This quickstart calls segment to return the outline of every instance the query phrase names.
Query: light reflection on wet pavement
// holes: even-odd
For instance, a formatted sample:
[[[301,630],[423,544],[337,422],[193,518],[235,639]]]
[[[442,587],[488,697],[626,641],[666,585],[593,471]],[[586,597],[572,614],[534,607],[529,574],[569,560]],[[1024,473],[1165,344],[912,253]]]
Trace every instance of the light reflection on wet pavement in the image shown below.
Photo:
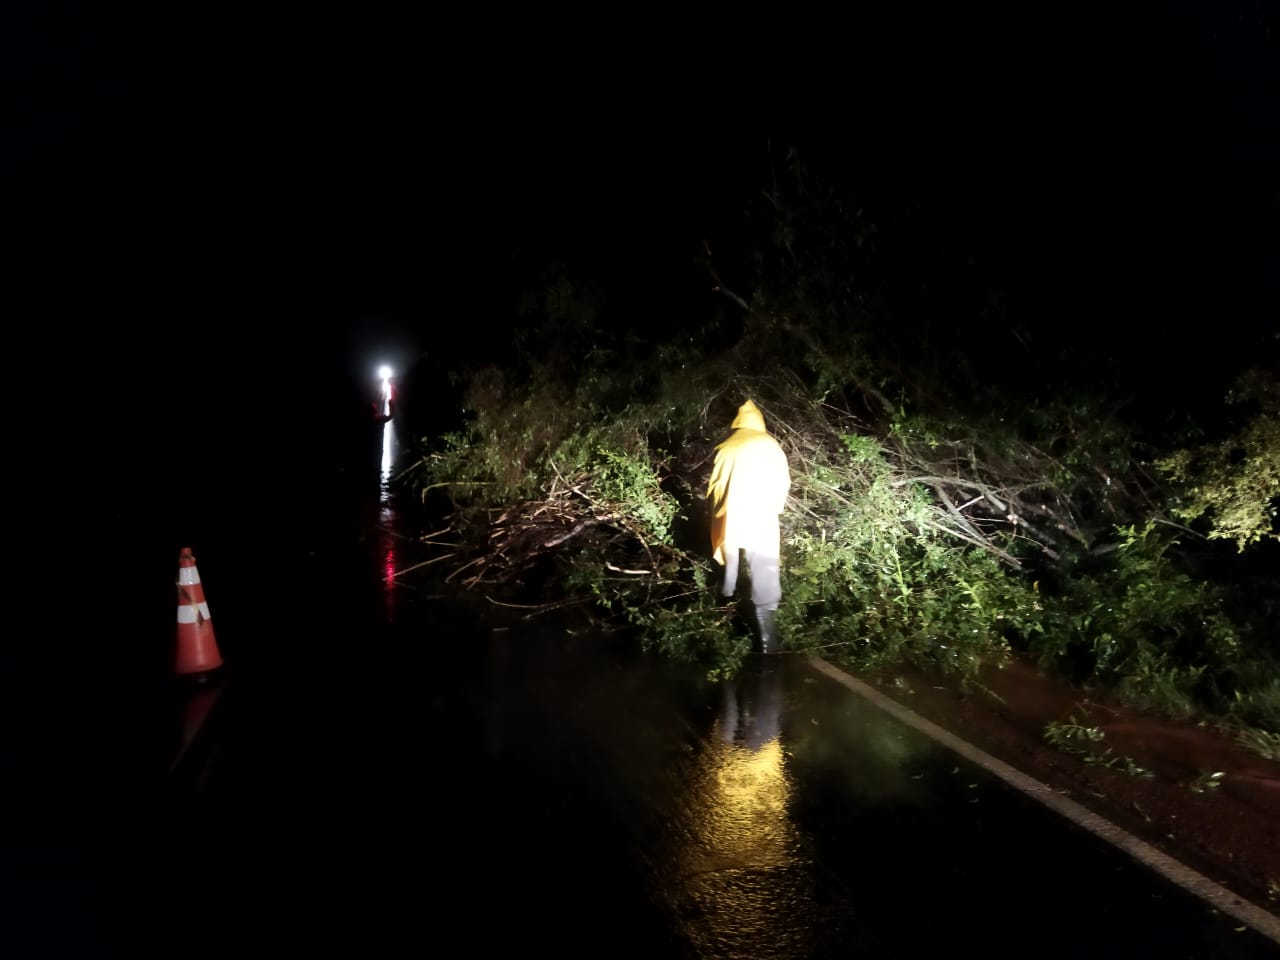
[[[432,932],[433,945],[455,940],[473,955],[756,957],[921,956],[977,945],[988,956],[1222,956],[1275,956],[1275,952],[1093,838],[1072,828],[853,697],[794,657],[756,663],[735,684],[712,685],[690,671],[643,659],[603,637],[542,628],[481,629],[440,619],[365,635],[366,657],[299,674],[291,691],[276,680],[234,689],[191,800],[176,800],[135,875],[184,878],[143,898],[170,920],[185,917],[211,947],[254,936],[283,947],[385,950]]]
[[[282,604],[277,558],[243,575],[238,594],[214,609],[239,659],[208,729],[163,798],[114,861],[97,867],[96,904],[75,951],[88,956],[168,948],[199,957],[268,950],[371,956],[444,953],[472,956],[735,957],[1101,956],[1275,957],[1275,946],[1209,912],[1199,902],[858,699],[797,657],[755,658],[737,680],[714,684],[693,669],[640,656],[624,638],[566,630],[565,622],[498,620],[483,602],[394,576],[420,559],[402,530],[383,464],[373,522],[357,544],[289,559],[302,572]]]

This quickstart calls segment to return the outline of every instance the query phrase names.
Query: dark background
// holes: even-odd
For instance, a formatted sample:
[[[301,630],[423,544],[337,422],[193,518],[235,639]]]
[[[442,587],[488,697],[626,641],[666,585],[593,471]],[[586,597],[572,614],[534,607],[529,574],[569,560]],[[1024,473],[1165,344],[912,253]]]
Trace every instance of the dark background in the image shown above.
[[[291,594],[299,558],[354,533],[348,503],[376,482],[366,427],[378,363],[428,371],[437,404],[457,403],[443,373],[463,361],[504,356],[516,334],[513,297],[554,263],[590,256],[618,297],[673,330],[721,305],[695,261],[704,235],[725,255],[726,281],[740,282],[743,210],[763,171],[794,145],[809,166],[860,194],[871,217],[999,288],[1007,317],[1047,360],[1042,381],[1052,391],[1058,346],[1125,371],[1149,410],[1216,405],[1228,375],[1263,352],[1262,333],[1276,331],[1280,199],[1276,14],[1264,3],[836,5],[755,3],[699,5],[260,5],[28,4],[6,11],[0,41],[5,80],[5,382],[9,389],[7,558],[10,616],[1,702],[12,711],[6,777],[29,807],[11,831],[53,883],[135,812],[129,799],[163,754],[177,550],[194,547],[227,648],[252,636],[254,624],[235,624],[235,608]],[[250,568],[268,579],[232,584]]]
[[[1277,16],[1267,4],[1056,5],[767,4],[503,5],[200,7],[42,5],[14,13],[4,39],[10,107],[5,165],[10,204],[10,373],[17,473],[28,491],[17,518],[56,557],[74,544],[164,555],[244,515],[238,496],[269,490],[290,538],[307,526],[332,489],[324,479],[364,456],[356,421],[376,389],[376,364],[421,365],[441,387],[433,402],[454,403],[443,373],[463,360],[503,356],[514,334],[514,295],[551,264],[591,254],[618,294],[677,330],[718,305],[695,261],[705,235],[723,252],[742,247],[742,210],[764,170],[795,145],[807,165],[864,197],[869,217],[908,234],[998,287],[1006,322],[1051,359],[1060,345],[1120,368],[1151,412],[1169,404],[1216,404],[1229,375],[1262,353],[1277,324],[1280,123],[1277,119]],[[740,280],[726,252],[726,282]],[[974,350],[992,349],[975,328]]]

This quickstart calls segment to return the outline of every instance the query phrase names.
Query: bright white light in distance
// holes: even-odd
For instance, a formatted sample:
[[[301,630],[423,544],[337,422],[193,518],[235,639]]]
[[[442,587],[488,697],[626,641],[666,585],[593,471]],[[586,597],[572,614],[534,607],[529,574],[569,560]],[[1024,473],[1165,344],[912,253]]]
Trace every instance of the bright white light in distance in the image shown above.
[[[378,374],[381,379],[385,381],[390,379],[392,375],[392,371],[389,366],[383,365],[378,369]]]

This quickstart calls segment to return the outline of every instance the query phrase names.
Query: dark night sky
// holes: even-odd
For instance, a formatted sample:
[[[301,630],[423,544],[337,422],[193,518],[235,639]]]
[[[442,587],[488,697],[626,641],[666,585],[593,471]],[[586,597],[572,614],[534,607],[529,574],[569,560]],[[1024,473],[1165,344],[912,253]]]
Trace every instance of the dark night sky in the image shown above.
[[[18,276],[30,290],[11,317],[14,337],[30,336],[85,420],[132,428],[127,412],[161,406],[215,414],[261,401],[270,371],[285,370],[284,402],[304,400],[313,384],[363,376],[380,344],[402,358],[475,350],[506,336],[512,270],[549,246],[643,252],[634,281],[685,268],[690,242],[729,207],[744,173],[760,169],[768,142],[798,144],[813,167],[851,180],[875,209],[922,201],[959,248],[972,249],[1000,278],[1029,332],[1072,324],[1085,342],[1141,359],[1150,381],[1175,383],[1199,362],[1234,364],[1241,342],[1277,318],[1280,125],[1274,105],[1280,20],[1262,3],[992,7],[883,4],[852,9],[761,2],[713,6],[435,5],[412,14],[370,5],[184,9],[44,6],[10,34],[17,100],[6,163],[18,202]]]

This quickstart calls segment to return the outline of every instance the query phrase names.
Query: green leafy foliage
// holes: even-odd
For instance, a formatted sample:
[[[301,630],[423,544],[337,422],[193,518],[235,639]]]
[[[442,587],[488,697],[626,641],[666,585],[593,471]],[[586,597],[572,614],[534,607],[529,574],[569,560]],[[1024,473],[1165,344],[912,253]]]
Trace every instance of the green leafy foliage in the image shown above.
[[[1175,515],[1188,522],[1209,518],[1209,538],[1232,541],[1240,551],[1263,540],[1280,540],[1277,516],[1280,511],[1280,384],[1272,374],[1254,369],[1242,376],[1228,398],[1228,404],[1252,410],[1242,425],[1221,440],[1179,450],[1155,462],[1178,487],[1178,495],[1171,508]]]
[[[1262,720],[1266,688],[1240,684],[1242,677],[1270,675],[1275,669],[1263,646],[1254,640],[1246,623],[1232,617],[1223,588],[1182,571],[1169,552],[1179,543],[1165,528],[1149,522],[1143,528],[1123,527],[1119,546],[1098,569],[1079,569],[1063,580],[1060,592],[1045,596],[1041,629],[1030,636],[1028,648],[1040,662],[1078,681],[1090,683],[1141,707],[1187,718],[1205,710],[1220,714],[1249,713]]]
[[[1084,763],[1119,771],[1133,777],[1152,778],[1151,771],[1138,765],[1131,757],[1116,755],[1109,746],[1100,752],[1097,747],[1105,738],[1105,732],[1096,727],[1087,727],[1077,722],[1074,716],[1064,722],[1052,721],[1047,724],[1043,733],[1044,741],[1064,753],[1080,758]]]
[[[460,541],[454,574],[470,587],[518,596],[538,611],[580,600],[656,654],[698,662],[716,676],[734,672],[753,644],[750,627],[735,605],[714,597],[704,496],[713,453],[739,403],[751,396],[789,457],[794,485],[782,520],[784,601],[778,615],[786,649],[819,651],[858,670],[887,670],[905,661],[973,678],[984,663],[1023,653],[1083,684],[1162,713],[1216,716],[1246,739],[1266,747],[1280,728],[1279,595],[1264,563],[1247,597],[1232,573],[1207,568],[1197,532],[1172,521],[1211,523],[1210,536],[1252,548],[1272,546],[1280,437],[1274,379],[1255,373],[1232,394],[1246,419],[1224,439],[1162,455],[1116,412],[1122,406],[1089,378],[1046,394],[1029,381],[997,391],[961,353],[971,325],[994,315],[982,306],[940,330],[922,305],[911,271],[889,266],[896,234],[880,231],[848,191],[824,184],[792,154],[746,214],[753,247],[737,260],[752,265],[732,292],[711,272],[724,299],[683,323],[607,322],[616,298],[559,264],[519,300],[524,326],[508,363],[470,371],[465,431],[428,441],[413,480],[425,497],[440,498]],[[1172,485],[1172,497],[1144,465],[1155,463]]]
[[[885,667],[905,659],[972,676],[982,663],[1007,651],[1007,634],[1035,611],[1031,587],[1006,573],[989,553],[943,534],[930,526],[931,502],[923,486],[904,482],[875,445],[863,436],[841,436],[844,458],[821,462],[809,461],[793,480],[798,509],[786,525],[785,552],[789,599],[779,616],[784,629],[802,647],[829,648],[835,656],[863,668]]]
[[[1203,793],[1215,790],[1224,782],[1225,774],[1221,771],[1202,771],[1186,785],[1192,792]]]

